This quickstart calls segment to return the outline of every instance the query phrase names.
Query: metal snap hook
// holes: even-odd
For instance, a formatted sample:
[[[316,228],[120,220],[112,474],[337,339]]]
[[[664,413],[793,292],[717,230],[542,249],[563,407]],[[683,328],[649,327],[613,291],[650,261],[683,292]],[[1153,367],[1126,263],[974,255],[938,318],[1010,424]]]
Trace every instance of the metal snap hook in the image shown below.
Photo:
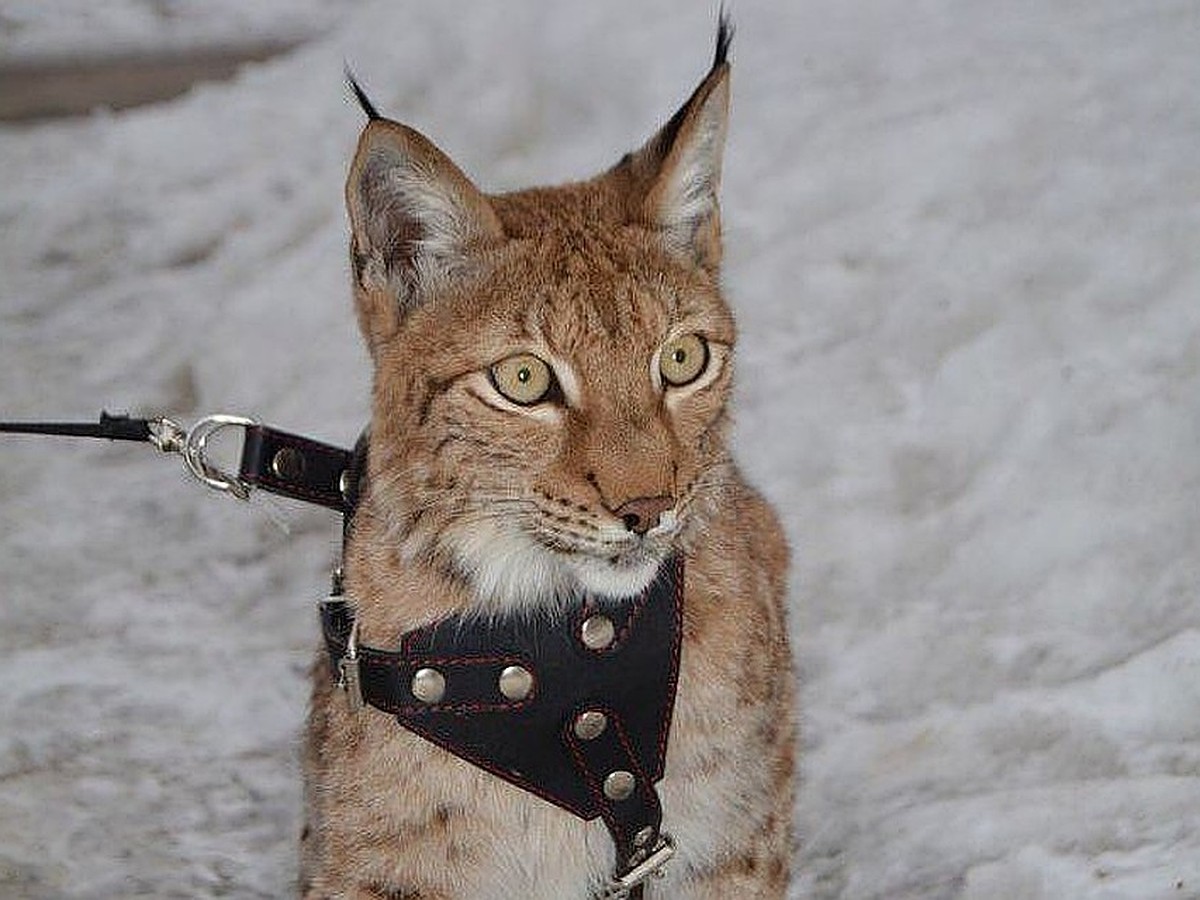
[[[257,424],[255,420],[245,417],[223,414],[213,414],[198,420],[184,437],[180,450],[187,468],[194,477],[207,486],[219,491],[229,493],[239,499],[248,500],[251,486],[237,476],[229,473],[216,466],[207,458],[206,453],[209,441],[222,430],[231,427],[248,428]]]

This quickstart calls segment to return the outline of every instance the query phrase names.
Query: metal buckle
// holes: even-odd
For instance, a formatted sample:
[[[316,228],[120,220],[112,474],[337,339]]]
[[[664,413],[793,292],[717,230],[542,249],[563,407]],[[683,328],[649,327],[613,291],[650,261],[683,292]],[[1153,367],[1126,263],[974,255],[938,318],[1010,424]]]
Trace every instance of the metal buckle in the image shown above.
[[[351,712],[356,713],[362,709],[365,704],[362,692],[360,674],[360,664],[358,656],[358,622],[356,618],[352,625],[348,639],[346,652],[338,663],[339,678],[338,687],[346,692],[348,705]]]
[[[356,713],[366,705],[361,686],[360,662],[358,654],[359,623],[356,617],[352,621],[345,651],[337,663],[338,680],[335,686],[346,693],[348,706],[352,713]],[[345,603],[344,586],[344,571],[339,564],[332,570],[330,594],[321,601],[322,606]]]
[[[654,849],[639,863],[622,875],[614,875],[601,894],[601,900],[627,900],[632,890],[651,877],[660,878],[665,876],[665,867],[675,854],[675,845],[672,838],[664,833],[660,837]]]
[[[218,432],[230,427],[248,428],[258,424],[256,420],[246,417],[223,414],[213,414],[205,417],[196,422],[191,429],[186,429],[171,419],[164,417],[151,420],[149,424],[151,443],[162,452],[181,453],[187,469],[197,480],[211,488],[243,500],[249,499],[251,486],[237,476],[223,470],[209,460],[206,454],[209,442]]]

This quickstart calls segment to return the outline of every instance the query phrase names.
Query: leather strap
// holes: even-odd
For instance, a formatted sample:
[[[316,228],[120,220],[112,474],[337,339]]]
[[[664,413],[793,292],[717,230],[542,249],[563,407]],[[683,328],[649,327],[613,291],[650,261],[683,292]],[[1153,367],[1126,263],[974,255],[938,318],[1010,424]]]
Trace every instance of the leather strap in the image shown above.
[[[354,470],[355,454],[344,449],[258,424],[246,426],[239,476],[247,484],[275,494],[323,506],[344,513],[352,509],[352,486],[358,479]]]

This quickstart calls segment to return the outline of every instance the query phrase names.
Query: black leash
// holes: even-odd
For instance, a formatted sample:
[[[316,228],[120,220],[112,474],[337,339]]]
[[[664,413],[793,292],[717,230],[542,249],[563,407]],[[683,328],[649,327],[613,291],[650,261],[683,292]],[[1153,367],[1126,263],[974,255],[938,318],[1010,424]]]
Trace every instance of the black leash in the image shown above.
[[[146,442],[151,441],[150,419],[136,419],[121,415],[111,415],[106,412],[101,412],[99,423],[36,423],[0,422],[0,432],[16,434],[100,438],[111,440]]]
[[[351,510],[353,487],[357,480],[356,460],[354,452],[264,425],[250,418],[220,414],[207,416],[188,429],[167,417],[139,418],[102,412],[98,422],[0,422],[0,434],[75,437],[148,443],[165,453],[180,453],[189,472],[207,486],[245,500],[253,488],[347,513]],[[238,472],[226,472],[208,457],[208,444],[220,431],[236,427],[245,431]]]

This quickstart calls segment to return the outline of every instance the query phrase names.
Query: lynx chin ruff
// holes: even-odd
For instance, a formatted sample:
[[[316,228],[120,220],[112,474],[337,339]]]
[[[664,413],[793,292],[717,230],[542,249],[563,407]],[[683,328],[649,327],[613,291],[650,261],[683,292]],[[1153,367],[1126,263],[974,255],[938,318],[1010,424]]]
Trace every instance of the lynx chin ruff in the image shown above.
[[[486,195],[422,134],[377,115],[371,105],[346,186],[357,314],[375,369],[366,485],[346,541],[345,582],[363,644],[394,648],[405,632],[450,617],[561,616],[584,596],[627,597],[642,592],[669,557],[684,561],[677,691],[658,795],[677,854],[662,875],[644,885],[646,898],[783,898],[789,877],[795,746],[792,673],[784,609],[787,549],[776,515],[741,477],[726,448],[736,328],[720,289],[721,240],[717,197],[729,101],[728,26],[722,21],[714,65],[686,103],[648,143],[590,182]],[[324,657],[316,663],[306,754],[306,817],[300,890],[305,898],[419,900],[586,900],[600,895],[614,868],[614,844],[600,818],[588,822],[445,751],[375,709],[351,710]]]

